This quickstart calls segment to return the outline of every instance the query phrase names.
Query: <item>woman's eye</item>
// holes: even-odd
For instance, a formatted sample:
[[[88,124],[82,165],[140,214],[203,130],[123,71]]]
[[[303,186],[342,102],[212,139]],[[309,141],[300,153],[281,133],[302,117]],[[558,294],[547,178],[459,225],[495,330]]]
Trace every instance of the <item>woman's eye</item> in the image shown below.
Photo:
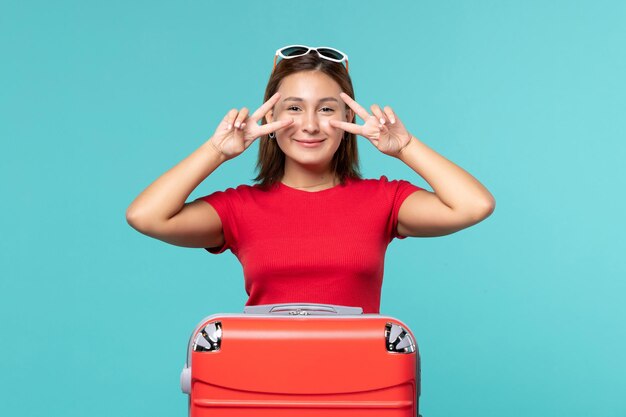
[[[328,107],[324,107],[320,109],[324,112],[332,112],[335,110],[332,108]],[[286,110],[290,111],[294,111],[299,110],[299,107],[295,106],[290,106],[286,108],[288,109]]]

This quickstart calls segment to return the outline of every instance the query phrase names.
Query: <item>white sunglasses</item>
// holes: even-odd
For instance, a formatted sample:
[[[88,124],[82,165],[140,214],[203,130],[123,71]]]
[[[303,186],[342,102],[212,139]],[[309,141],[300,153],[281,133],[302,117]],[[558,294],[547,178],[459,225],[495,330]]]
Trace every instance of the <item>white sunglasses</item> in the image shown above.
[[[336,49],[328,47],[311,47],[303,45],[289,45],[278,49],[275,54],[274,63],[274,69],[276,66],[278,57],[285,59],[290,59],[306,55],[307,54],[312,51],[316,51],[319,57],[335,62],[341,63],[345,61],[346,69],[348,72],[348,55]]]

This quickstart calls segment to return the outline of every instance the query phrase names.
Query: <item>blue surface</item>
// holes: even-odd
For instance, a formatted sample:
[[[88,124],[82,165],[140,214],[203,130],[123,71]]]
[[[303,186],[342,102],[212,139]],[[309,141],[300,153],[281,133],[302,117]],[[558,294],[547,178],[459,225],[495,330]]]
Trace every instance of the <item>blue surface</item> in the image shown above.
[[[187,397],[180,393],[178,380],[190,332],[202,317],[217,312],[241,312],[246,299],[239,264],[232,254],[213,256],[202,250],[179,248],[142,236],[125,224],[125,208],[142,189],[210,137],[220,119],[231,107],[259,107],[277,47],[298,43],[333,46],[348,53],[357,100],[367,108],[373,103],[392,106],[413,134],[482,181],[497,199],[496,212],[483,223],[444,238],[394,240],[387,253],[381,312],[400,318],[417,334],[423,360],[423,416],[626,416],[626,331],[625,197],[626,119],[626,3],[619,1],[462,1],[222,2],[204,1],[70,2],[11,1],[0,4],[0,191],[2,195],[0,254],[0,416],[186,416]],[[220,168],[190,198],[249,181],[253,177],[257,145]],[[368,177],[402,178],[427,186],[411,169],[375,150],[365,139],[359,138],[363,173]]]

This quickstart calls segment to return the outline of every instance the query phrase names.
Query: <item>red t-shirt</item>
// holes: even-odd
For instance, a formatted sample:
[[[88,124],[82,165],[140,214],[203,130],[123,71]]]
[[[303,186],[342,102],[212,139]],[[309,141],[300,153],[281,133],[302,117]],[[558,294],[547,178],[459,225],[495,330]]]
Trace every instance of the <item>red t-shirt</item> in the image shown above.
[[[346,184],[315,192],[299,190],[280,183],[268,190],[257,186],[242,185],[200,197],[215,208],[222,222],[225,243],[221,246],[207,249],[210,253],[220,253],[229,248],[242,264],[246,291],[249,297],[245,305],[304,302],[356,306],[362,307],[364,313],[379,313],[385,250],[394,237],[403,238],[397,234],[397,216],[402,203],[411,193],[422,189],[404,180],[389,180],[383,175],[380,179],[348,179]]]

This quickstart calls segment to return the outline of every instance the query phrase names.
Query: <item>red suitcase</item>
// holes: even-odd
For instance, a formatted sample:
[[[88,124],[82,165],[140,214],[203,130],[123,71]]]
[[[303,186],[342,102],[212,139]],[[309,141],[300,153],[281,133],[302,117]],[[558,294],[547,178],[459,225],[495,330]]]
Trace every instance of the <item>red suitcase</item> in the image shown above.
[[[394,318],[377,314],[362,314],[362,309],[357,307],[304,303],[246,306],[243,314],[216,314],[203,319],[192,334],[188,345],[187,362],[181,376],[181,388],[189,397],[189,415],[193,417],[305,417],[309,416],[346,417],[418,417],[420,389],[420,359],[415,339],[406,325]]]

